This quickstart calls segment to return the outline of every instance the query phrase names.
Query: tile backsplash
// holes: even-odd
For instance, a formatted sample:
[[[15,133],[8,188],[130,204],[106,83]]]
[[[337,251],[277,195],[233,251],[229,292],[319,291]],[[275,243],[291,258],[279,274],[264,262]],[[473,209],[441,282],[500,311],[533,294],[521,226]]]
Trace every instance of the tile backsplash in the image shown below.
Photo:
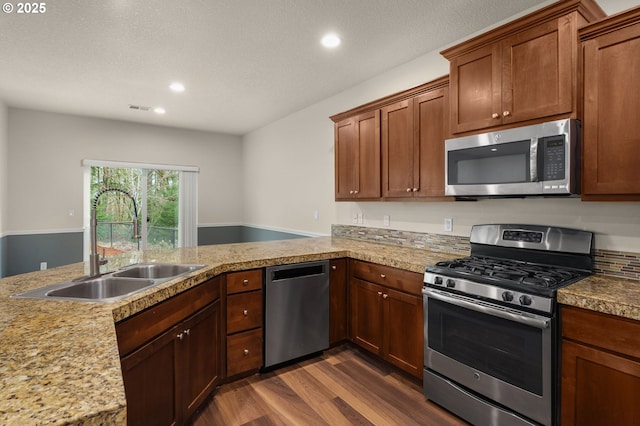
[[[337,237],[421,249],[438,252],[450,253],[459,257],[468,256],[470,252],[469,238],[461,236],[423,233],[388,229],[389,228],[373,228],[360,226],[340,225],[333,224],[332,229],[332,236]],[[640,253],[614,251],[594,249],[594,269],[596,273],[632,279],[640,281]]]

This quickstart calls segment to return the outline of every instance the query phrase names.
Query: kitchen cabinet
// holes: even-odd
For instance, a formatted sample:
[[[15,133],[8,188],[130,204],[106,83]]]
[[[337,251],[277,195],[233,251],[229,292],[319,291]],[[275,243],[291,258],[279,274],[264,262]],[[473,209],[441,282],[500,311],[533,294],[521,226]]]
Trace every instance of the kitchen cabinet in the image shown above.
[[[573,0],[556,3],[519,19],[441,52],[450,62],[450,125],[452,135],[498,127],[511,127],[517,123],[529,124],[568,117],[579,118],[581,93],[578,83],[578,54],[577,31],[580,26],[606,15],[593,0]]]
[[[381,108],[382,162],[382,196],[386,198],[413,198],[434,196],[444,197],[444,141],[448,134],[448,80],[444,78],[432,83],[425,93]]]
[[[335,200],[372,199],[380,198],[380,118],[378,109],[350,117],[335,123]]]
[[[640,407],[637,402],[640,390],[640,321],[633,320],[573,307],[562,306],[562,364],[561,421],[562,425],[640,425]]]
[[[355,343],[401,369],[421,379],[423,368],[423,308],[421,291],[422,287],[422,275],[393,268],[360,261],[352,260],[350,266],[350,312],[351,340]]]
[[[225,290],[226,300],[226,376],[230,377],[257,371],[263,364],[263,272],[261,268],[252,270],[229,273],[225,276],[226,286]]]
[[[347,296],[348,280],[347,269],[348,263],[345,257],[340,259],[332,259],[330,262],[330,309],[329,342],[330,346],[334,346],[342,342],[347,339]]]
[[[121,322],[116,325],[127,404],[127,424],[132,425],[156,424],[161,425],[185,424],[198,407],[210,394],[221,379],[221,319],[220,280],[215,278]]]
[[[640,160],[640,99],[640,81],[637,77],[640,72],[640,8],[635,8],[581,29],[580,38],[583,46],[584,68],[583,168],[582,175],[582,200],[603,200],[636,201],[640,200],[640,175],[638,171]]]

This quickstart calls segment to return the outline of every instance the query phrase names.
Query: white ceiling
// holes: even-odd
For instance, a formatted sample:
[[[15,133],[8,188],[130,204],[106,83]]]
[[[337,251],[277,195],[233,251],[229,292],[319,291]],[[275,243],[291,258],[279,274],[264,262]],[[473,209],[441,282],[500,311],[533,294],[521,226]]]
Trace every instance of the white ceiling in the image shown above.
[[[11,106],[143,122],[236,134],[244,134],[391,69],[541,3],[535,0],[141,0],[48,0],[44,14],[34,15],[0,13],[0,99]],[[328,30],[338,33],[344,42],[338,49],[330,51],[318,44],[321,37]],[[129,104],[164,107],[168,112],[164,116],[129,109]],[[170,93],[167,86],[174,80],[182,81],[187,87],[183,94]]]

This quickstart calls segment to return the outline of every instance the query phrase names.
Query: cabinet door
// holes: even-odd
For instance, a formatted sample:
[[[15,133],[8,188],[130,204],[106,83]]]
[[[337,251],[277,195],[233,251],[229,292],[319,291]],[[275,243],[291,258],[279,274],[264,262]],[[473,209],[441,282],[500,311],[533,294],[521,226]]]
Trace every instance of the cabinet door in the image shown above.
[[[356,136],[358,144],[357,157],[357,168],[355,194],[356,198],[379,198],[381,193],[380,126],[379,109],[371,112],[359,115],[355,120],[356,132]]]
[[[562,384],[561,407],[561,423],[566,426],[577,425],[601,426],[616,425],[640,425],[640,405],[637,400],[640,393],[640,360],[619,356],[593,347],[580,345],[563,339],[562,350]]]
[[[167,331],[139,349],[121,359],[121,363],[127,403],[127,425],[173,425],[177,423],[179,414],[176,399],[177,395],[175,385],[177,378],[176,374],[177,356],[177,337],[179,326]]]
[[[181,324],[177,334],[183,336],[178,342],[180,358],[180,379],[177,383],[177,393],[181,400],[181,406],[184,410],[181,420],[186,421],[207,397],[221,378],[221,316],[220,299]]]
[[[398,292],[393,290],[385,289],[383,296],[384,316],[386,323],[384,328],[383,349],[383,356],[391,363],[415,376],[422,377],[423,367],[423,305],[421,297]]]
[[[503,124],[518,122],[572,112],[572,88],[575,78],[574,65],[577,48],[575,16],[569,15],[534,27],[511,37],[502,42],[502,109],[498,111],[502,117]]]
[[[347,272],[347,259],[334,259],[330,261],[330,313],[329,340],[330,346],[340,342],[347,338],[347,281],[348,277]]]
[[[356,138],[356,118],[349,118],[335,124],[335,199],[349,199],[353,198],[356,185],[356,175],[358,171],[357,163],[358,159],[357,151],[358,149],[358,142]]]
[[[480,48],[452,59],[450,65],[451,104],[450,109],[451,130],[454,134],[498,125],[502,123],[501,118],[501,69],[500,46],[498,42],[484,47]]]
[[[351,334],[353,341],[365,349],[376,354],[381,355],[383,330],[382,312],[382,297],[384,288],[355,278],[351,280],[350,288],[351,310]]]
[[[445,140],[448,134],[449,112],[448,97],[449,87],[444,87],[419,96],[414,100],[414,141],[417,153],[414,158],[414,179],[413,188],[418,188],[413,197],[444,196],[445,156]]]
[[[410,197],[417,188],[414,184],[414,160],[419,154],[414,144],[413,121],[414,117],[413,106],[413,99],[409,99],[381,108],[382,169],[382,196],[387,197]]]
[[[640,175],[637,168],[640,163],[640,111],[640,81],[637,77],[640,69],[640,23],[612,32],[584,42],[584,80],[585,102],[583,138],[583,199],[592,200],[640,200]]]

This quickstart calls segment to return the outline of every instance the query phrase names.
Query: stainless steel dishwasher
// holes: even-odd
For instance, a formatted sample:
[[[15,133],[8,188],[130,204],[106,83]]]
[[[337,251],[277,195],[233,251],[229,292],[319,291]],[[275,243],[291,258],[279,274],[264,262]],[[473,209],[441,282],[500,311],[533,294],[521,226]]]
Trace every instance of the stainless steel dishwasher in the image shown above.
[[[329,260],[270,267],[266,268],[265,297],[265,367],[269,367],[329,348]]]

